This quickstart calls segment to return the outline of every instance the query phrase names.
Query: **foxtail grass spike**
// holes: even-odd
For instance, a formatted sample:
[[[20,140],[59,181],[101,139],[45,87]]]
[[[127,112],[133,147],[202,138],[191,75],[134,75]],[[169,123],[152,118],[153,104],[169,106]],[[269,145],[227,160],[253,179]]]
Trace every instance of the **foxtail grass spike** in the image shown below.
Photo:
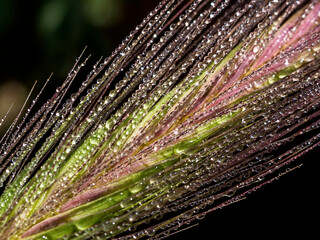
[[[132,31],[109,57],[99,59],[84,79],[78,74],[88,62],[85,51],[79,57],[63,83],[33,116],[17,117],[5,136],[1,137],[0,165],[0,239],[121,239],[164,238],[213,211],[235,202],[287,172],[292,164],[303,155],[320,146],[320,1],[216,0],[164,0]],[[78,84],[79,90],[72,93],[70,88]]]

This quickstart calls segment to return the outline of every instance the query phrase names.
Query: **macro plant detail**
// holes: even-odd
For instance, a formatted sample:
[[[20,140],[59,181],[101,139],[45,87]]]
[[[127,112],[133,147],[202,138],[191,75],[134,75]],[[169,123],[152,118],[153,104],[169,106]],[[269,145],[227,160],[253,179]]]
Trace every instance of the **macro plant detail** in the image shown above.
[[[45,89],[45,85],[22,119],[18,116],[1,139],[0,152],[0,185],[3,191],[0,197],[0,239],[122,239],[163,238],[196,220],[200,219],[210,212],[237,201],[285,172],[287,167],[304,154],[319,147],[320,79],[320,26],[320,1],[244,0],[233,1],[227,0],[163,0],[124,40],[109,57],[99,60],[84,80],[78,77],[88,60],[83,52],[62,84],[51,98],[32,116],[28,115]],[[70,94],[70,88],[80,81],[79,90]]]

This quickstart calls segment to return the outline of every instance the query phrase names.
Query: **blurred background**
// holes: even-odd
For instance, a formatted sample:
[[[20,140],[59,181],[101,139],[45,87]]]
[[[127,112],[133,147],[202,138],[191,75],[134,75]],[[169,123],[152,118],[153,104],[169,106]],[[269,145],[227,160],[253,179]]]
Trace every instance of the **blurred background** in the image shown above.
[[[73,65],[76,58],[87,45],[87,55],[92,53],[92,60],[96,61],[101,56],[108,56],[111,52],[134,27],[158,4],[159,0],[48,0],[44,1],[36,0],[31,1],[15,0],[0,0],[0,51],[1,55],[0,74],[0,121],[14,101],[14,106],[4,124],[0,128],[2,132],[17,114],[35,81],[38,81],[34,96],[52,72],[54,73],[48,89],[45,93],[45,99],[51,96],[50,90],[54,90],[56,86],[60,85]],[[215,212],[202,221],[200,225],[182,233],[173,235],[168,239],[214,239],[218,236],[228,239],[235,238],[257,239],[277,236],[285,239],[300,234],[304,235],[304,239],[309,239],[307,235],[315,237],[317,228],[313,228],[317,222],[319,210],[316,194],[316,186],[318,182],[318,172],[314,164],[315,157],[309,154],[303,158],[304,164],[300,169],[290,173],[274,183],[268,185],[245,200]]]
[[[82,50],[87,46],[86,56],[91,54],[93,63],[102,56],[107,57],[121,42],[159,2],[159,0],[48,0],[44,1],[36,0],[32,1],[14,0],[0,0],[0,51],[1,55],[0,74],[0,121],[14,101],[14,104],[6,120],[1,128],[3,132],[18,113],[35,81],[39,81],[35,90],[39,90],[49,75],[54,73],[49,85],[52,89],[61,84]]]

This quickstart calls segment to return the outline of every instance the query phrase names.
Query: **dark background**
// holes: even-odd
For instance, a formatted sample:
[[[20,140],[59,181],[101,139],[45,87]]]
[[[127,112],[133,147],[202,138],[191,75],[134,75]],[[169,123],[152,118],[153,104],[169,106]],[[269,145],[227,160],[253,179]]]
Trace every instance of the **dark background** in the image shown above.
[[[87,45],[86,56],[92,54],[88,65],[92,66],[101,56],[107,57],[149,12],[158,4],[159,0],[48,0],[44,1],[36,0],[32,1],[14,0],[0,0],[0,51],[1,55],[0,74],[0,120],[14,101],[14,105],[5,123],[9,124],[18,113],[25,99],[36,80],[38,81],[35,93],[40,90],[47,78],[53,73],[48,89],[54,89],[62,83],[77,58]],[[2,130],[6,129],[9,125],[3,125]],[[50,97],[50,90],[46,94]]]
[[[296,165],[303,163],[301,167],[290,172],[269,184],[248,195],[246,199],[210,213],[203,220],[199,221],[197,226],[181,233],[172,235],[170,239],[241,239],[239,240],[251,239],[318,239],[319,233],[319,195],[318,191],[319,187],[319,170],[317,160],[319,161],[319,149],[307,154],[297,161]]]
[[[1,55],[0,74],[0,120],[14,100],[15,104],[10,116],[15,116],[35,81],[38,80],[38,90],[52,72],[54,73],[50,87],[54,88],[61,84],[77,57],[86,46],[93,59],[97,60],[102,56],[107,56],[136,25],[140,23],[146,14],[157,5],[158,0],[58,0],[36,1],[0,0],[0,51]],[[195,227],[186,231],[173,235],[168,239],[237,239],[262,239],[269,238],[273,239],[299,237],[305,239],[318,238],[319,218],[319,185],[319,170],[317,162],[319,158],[319,149],[302,157],[303,166],[250,195],[244,200],[210,214]],[[8,115],[7,124],[12,121]],[[5,124],[0,129],[6,129]]]

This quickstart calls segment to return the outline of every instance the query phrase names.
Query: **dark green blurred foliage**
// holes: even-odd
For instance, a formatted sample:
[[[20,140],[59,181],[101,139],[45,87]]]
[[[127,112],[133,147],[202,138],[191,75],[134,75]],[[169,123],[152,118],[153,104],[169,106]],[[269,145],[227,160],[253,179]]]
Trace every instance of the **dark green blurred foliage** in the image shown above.
[[[145,15],[157,5],[158,0],[50,0],[44,1],[0,0],[0,36],[1,42],[0,49],[3,61],[1,75],[1,80],[16,78],[32,82],[36,79],[44,79],[53,71],[56,78],[63,78],[74,63],[74,60],[84,47],[88,45],[88,51],[98,58],[102,55],[107,56],[136,25],[141,22]]]
[[[4,130],[17,114],[34,82],[39,81],[31,98],[35,96],[49,75],[53,72],[53,76],[48,88],[52,90],[60,85],[73,65],[76,58],[87,45],[86,56],[92,54],[90,65],[102,56],[107,57],[121,42],[129,33],[159,2],[158,0],[48,0],[44,1],[36,0],[32,1],[14,0],[0,0],[0,38],[1,68],[0,75],[0,94],[2,89],[13,89],[12,82],[18,86],[25,89],[18,99],[16,91],[6,94],[11,97],[2,100],[0,95],[0,121],[10,106],[15,101],[14,107],[1,129]],[[51,95],[47,90],[43,100]]]

